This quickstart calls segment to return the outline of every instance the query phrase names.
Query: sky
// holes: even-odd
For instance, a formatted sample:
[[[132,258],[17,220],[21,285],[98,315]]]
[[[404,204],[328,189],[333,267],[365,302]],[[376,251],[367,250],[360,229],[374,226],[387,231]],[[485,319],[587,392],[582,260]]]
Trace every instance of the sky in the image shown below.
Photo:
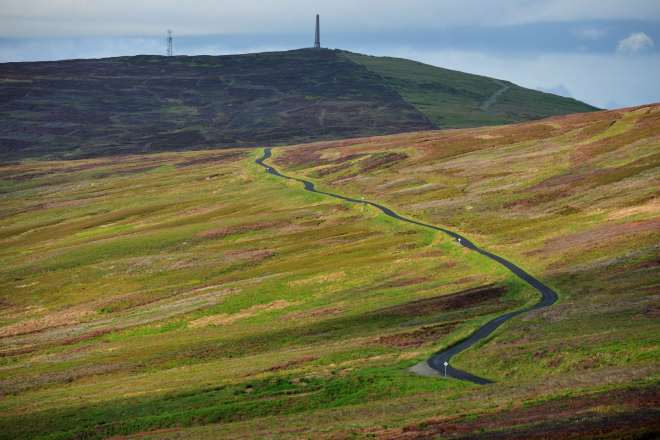
[[[511,81],[521,86],[575,98],[601,108],[618,108],[660,102],[660,0],[405,0],[337,0],[329,1],[305,0],[177,0],[0,0],[0,62],[39,61],[144,54],[165,54],[167,29],[174,31],[174,55],[219,55],[295,49],[314,45],[315,14],[321,15],[321,43],[323,47],[336,48],[373,55],[407,58],[437,66]]]

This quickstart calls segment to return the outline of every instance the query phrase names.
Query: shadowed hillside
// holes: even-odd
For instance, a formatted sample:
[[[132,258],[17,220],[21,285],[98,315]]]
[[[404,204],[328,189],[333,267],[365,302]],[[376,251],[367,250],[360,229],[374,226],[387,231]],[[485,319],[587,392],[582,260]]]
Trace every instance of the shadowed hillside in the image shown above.
[[[595,109],[577,101],[520,88],[507,82],[509,88],[485,109],[481,109],[501,87],[490,79],[398,59],[366,57],[341,51],[301,49],[293,51],[243,55],[176,57],[146,56],[31,63],[9,63],[0,65],[0,159],[10,160],[31,157],[54,158],[86,158],[115,155],[293,144],[434,129],[494,125],[560,114],[590,111]]]
[[[5,157],[20,156],[84,157],[185,150],[197,150],[268,144],[289,144],[309,141],[391,133],[434,128],[425,116],[407,103],[378,76],[332,50],[299,50],[286,52],[230,56],[204,56],[182,57],[143,56],[90,60],[78,60],[47,63],[16,63],[0,65],[0,76],[2,153]]]

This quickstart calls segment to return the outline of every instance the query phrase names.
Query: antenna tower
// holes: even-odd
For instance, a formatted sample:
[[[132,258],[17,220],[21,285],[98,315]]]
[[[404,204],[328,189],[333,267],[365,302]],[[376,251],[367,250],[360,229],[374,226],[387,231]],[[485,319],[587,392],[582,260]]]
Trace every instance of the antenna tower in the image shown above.
[[[174,33],[170,30],[168,30],[167,45],[167,53],[166,51],[167,56],[173,56],[172,43],[172,33]]]

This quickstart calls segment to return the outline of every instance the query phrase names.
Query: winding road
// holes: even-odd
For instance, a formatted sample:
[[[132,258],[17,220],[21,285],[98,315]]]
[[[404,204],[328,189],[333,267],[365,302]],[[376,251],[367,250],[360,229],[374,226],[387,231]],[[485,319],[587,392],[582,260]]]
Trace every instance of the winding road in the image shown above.
[[[445,372],[444,363],[448,361],[455,355],[487,337],[506,321],[519,314],[547,307],[555,303],[558,298],[557,293],[514,264],[498,256],[478,248],[469,240],[455,232],[402,217],[388,208],[372,202],[354,199],[316,190],[312,182],[280,174],[276,169],[269,165],[264,164],[264,160],[271,158],[271,148],[265,148],[263,156],[255,161],[258,165],[265,167],[267,173],[289,180],[293,180],[303,183],[305,190],[354,203],[365,203],[381,210],[384,214],[401,221],[440,231],[457,239],[462,246],[477,252],[497,262],[539,291],[542,296],[541,302],[533,308],[511,312],[493,319],[484,325],[467,339],[448,349],[433,356],[427,360],[428,366],[439,372],[444,376]],[[493,382],[447,366],[446,375],[453,378],[472,382],[481,385]]]

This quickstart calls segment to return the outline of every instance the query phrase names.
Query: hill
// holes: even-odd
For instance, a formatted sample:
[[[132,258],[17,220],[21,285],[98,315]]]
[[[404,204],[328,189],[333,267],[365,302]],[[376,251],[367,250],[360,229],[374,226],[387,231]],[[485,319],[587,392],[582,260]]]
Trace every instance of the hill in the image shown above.
[[[510,126],[412,133],[275,148],[268,164],[289,175],[304,178],[331,193],[377,201],[406,217],[455,230],[485,249],[513,261],[559,293],[560,301],[552,307],[512,318],[488,339],[451,359],[452,365],[496,382],[483,387],[461,381],[410,374],[409,368],[466,337],[491,318],[538,303],[539,293],[493,261],[457,244],[450,236],[388,217],[373,207],[306,192],[300,183],[266,173],[254,161],[264,153],[254,149],[177,152],[82,160],[30,161],[3,166],[0,171],[0,438],[98,439],[161,431],[145,438],[435,438],[462,434],[477,439],[581,436],[585,438],[655,438],[658,432],[660,353],[658,346],[660,105],[564,117]]]
[[[438,128],[464,128],[507,124],[541,119],[556,116],[597,111],[597,108],[576,100],[521,87],[510,82],[441,68],[409,60],[389,57],[378,57],[347,53],[347,56],[378,74],[402,95],[407,101],[426,114]]]
[[[34,63],[9,63],[0,65],[0,159],[9,160],[31,157],[56,158],[85,158],[128,154],[292,144],[435,129],[492,125],[543,118],[547,116],[596,110],[580,102],[518,87],[512,84],[487,107],[487,111],[481,109],[501,87],[491,79],[442,69],[405,60],[368,57],[336,50],[302,50],[244,55],[176,57],[144,56]]]
[[[447,227],[469,237],[473,242],[528,269],[560,293],[561,304],[505,324],[517,336],[502,335],[458,356],[458,367],[493,380],[544,374],[552,357],[565,372],[581,369],[581,361],[594,366],[627,363],[629,358],[617,359],[621,352],[630,349],[652,333],[640,330],[643,319],[657,315],[659,247],[660,106],[654,105],[625,110],[559,117],[501,128],[460,130],[449,133],[423,133],[322,144],[281,150],[274,163],[292,175],[315,181],[319,190],[373,200],[418,221]],[[618,328],[616,336],[597,336],[613,328]],[[634,313],[628,311],[635,304],[647,304]],[[539,332],[533,336],[524,336],[531,329]]]

